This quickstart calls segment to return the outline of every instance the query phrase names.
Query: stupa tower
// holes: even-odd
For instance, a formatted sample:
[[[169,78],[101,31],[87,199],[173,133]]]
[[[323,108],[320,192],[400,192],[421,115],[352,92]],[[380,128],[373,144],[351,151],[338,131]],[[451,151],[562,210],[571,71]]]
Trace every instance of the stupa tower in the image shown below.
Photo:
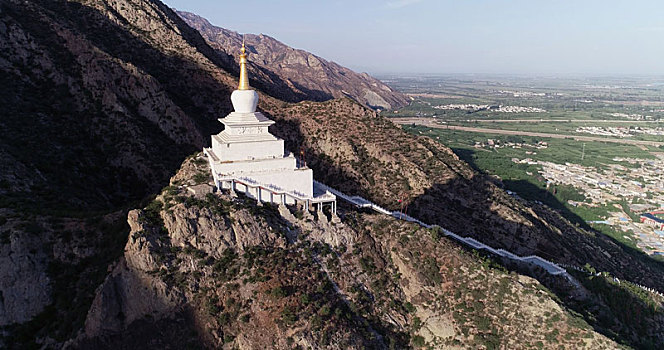
[[[240,58],[240,78],[238,88],[230,95],[234,111],[218,121],[224,124],[225,128],[220,134],[212,136],[212,151],[223,163],[234,162],[255,161],[263,159],[277,159],[284,158],[284,150],[283,141],[270,134],[267,128],[275,123],[256,110],[259,99],[257,92],[250,87],[246,65],[247,61],[246,49],[243,43]],[[243,168],[240,163],[231,168]],[[236,172],[229,169],[226,173],[230,174]]]
[[[311,203],[330,203],[330,194],[314,196],[313,171],[305,166],[299,165],[293,154],[284,150],[284,141],[271,134],[268,129],[275,123],[256,110],[259,99],[257,92],[250,87],[247,69],[247,52],[243,41],[240,58],[240,75],[238,87],[231,95],[234,111],[219,120],[225,127],[221,133],[212,136],[211,148],[203,149],[209,160],[216,186],[221,189],[231,188],[263,201],[269,201],[285,203],[304,202],[307,209]]]

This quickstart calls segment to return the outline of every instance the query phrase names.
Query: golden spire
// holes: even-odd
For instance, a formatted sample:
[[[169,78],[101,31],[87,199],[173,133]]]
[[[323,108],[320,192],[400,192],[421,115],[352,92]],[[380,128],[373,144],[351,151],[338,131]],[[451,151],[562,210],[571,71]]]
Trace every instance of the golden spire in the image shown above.
[[[247,61],[246,56],[247,58],[244,40],[244,35],[243,40],[241,51],[240,60],[240,73],[238,90],[250,90],[250,88],[248,76],[246,66]]]

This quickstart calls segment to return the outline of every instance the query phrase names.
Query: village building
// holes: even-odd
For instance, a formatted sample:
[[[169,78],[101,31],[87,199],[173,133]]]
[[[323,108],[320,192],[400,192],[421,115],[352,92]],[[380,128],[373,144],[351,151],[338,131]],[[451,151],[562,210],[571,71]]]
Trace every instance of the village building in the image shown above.
[[[664,219],[662,219],[656,216],[655,213],[664,213],[664,212],[654,212],[652,213],[645,213],[640,215],[640,221],[643,223],[653,227],[656,229],[660,230],[664,230]]]

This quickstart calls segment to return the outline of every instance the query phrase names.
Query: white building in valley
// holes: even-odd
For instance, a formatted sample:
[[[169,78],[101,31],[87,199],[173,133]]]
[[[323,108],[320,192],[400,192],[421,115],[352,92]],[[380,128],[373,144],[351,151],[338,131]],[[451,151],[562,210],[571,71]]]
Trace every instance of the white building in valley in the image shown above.
[[[306,210],[316,205],[320,211],[325,204],[329,204],[333,213],[336,213],[336,196],[314,185],[312,170],[300,164],[293,154],[284,149],[284,140],[277,138],[269,132],[268,128],[275,123],[256,110],[259,97],[256,91],[250,88],[246,67],[246,51],[243,43],[240,58],[240,79],[238,88],[230,96],[235,111],[218,120],[226,126],[221,133],[212,136],[211,148],[205,148],[204,151],[208,158],[216,186],[220,189],[231,189],[261,201],[288,204],[302,204]]]

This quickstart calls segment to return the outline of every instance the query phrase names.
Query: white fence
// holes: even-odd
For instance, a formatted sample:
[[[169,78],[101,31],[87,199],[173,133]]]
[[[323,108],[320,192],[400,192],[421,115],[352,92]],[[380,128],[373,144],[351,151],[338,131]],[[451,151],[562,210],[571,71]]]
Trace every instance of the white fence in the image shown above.
[[[359,196],[349,196],[339,191],[321,183],[313,181],[318,185],[327,190],[335,195],[360,208],[369,208],[379,213],[392,216],[398,219],[416,223],[426,228],[432,228],[436,227],[442,231],[446,236],[450,237],[459,242],[478,250],[485,250],[491,253],[508,259],[541,267],[549,274],[562,276],[568,279],[574,286],[580,287],[579,283],[569,274],[565,268],[573,269],[578,271],[587,272],[586,270],[573,265],[557,264],[536,255],[531,255],[522,257],[503,249],[496,249],[476,240],[470,237],[463,237],[437,225],[433,225],[427,224],[413,217],[398,211],[389,211]],[[631,282],[642,289],[660,296],[664,298],[664,294],[652,288],[644,286]]]
[[[221,178],[215,179],[216,187],[221,190],[225,183],[229,183],[229,188],[236,191],[236,183],[244,186],[246,195],[254,197],[259,201],[287,204],[287,197],[296,203],[303,203],[306,211],[312,205],[318,204],[321,211],[323,203],[328,203],[332,205],[332,211],[336,216],[336,198],[335,193],[328,191],[320,196],[314,197],[295,191],[288,191],[270,184],[262,184],[248,177],[238,177],[240,178],[226,176]],[[323,191],[331,188],[315,181],[317,186],[322,186]],[[263,197],[263,191],[267,191],[271,198],[267,198]],[[253,189],[256,193],[250,193],[249,189]],[[272,197],[277,196],[278,202]]]
[[[658,291],[658,290],[648,287],[644,286],[640,284],[629,281],[631,283],[645,291],[650,292],[664,298],[664,293]],[[572,269],[586,274],[591,275],[592,273],[585,269],[577,266],[565,264],[559,264],[559,265],[568,269]],[[613,280],[619,284],[621,283],[620,279],[613,277]],[[597,276],[603,274],[600,272],[594,274]]]
[[[398,219],[416,223],[426,228],[438,227],[445,235],[473,248],[480,250],[485,250],[502,257],[539,266],[552,275],[566,275],[571,278],[565,269],[552,262],[535,255],[524,257],[519,256],[503,249],[495,249],[470,237],[462,237],[452,232],[437,225],[433,225],[427,224],[413,217],[398,211],[389,211],[359,196],[349,196],[339,191],[316,181],[318,185],[339,197],[360,208],[369,208],[382,214],[389,215]]]

